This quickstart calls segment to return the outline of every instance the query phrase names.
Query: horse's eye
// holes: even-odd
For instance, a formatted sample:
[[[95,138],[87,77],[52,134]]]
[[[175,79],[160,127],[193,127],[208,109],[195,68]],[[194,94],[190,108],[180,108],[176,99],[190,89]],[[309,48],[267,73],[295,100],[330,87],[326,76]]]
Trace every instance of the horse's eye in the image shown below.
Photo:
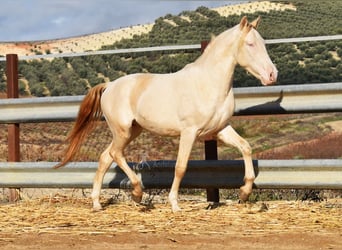
[[[247,46],[252,47],[254,47],[254,43],[250,42],[247,42]]]

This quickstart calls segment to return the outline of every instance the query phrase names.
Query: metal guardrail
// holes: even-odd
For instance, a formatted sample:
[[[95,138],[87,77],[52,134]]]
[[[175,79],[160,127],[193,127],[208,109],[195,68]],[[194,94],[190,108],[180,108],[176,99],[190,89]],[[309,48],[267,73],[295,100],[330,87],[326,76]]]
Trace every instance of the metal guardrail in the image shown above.
[[[49,58],[74,57],[83,56],[99,55],[114,54],[137,53],[147,52],[164,51],[190,50],[198,49],[202,48],[200,44],[196,44],[192,45],[176,45],[160,46],[137,48],[120,49],[110,50],[105,50],[93,51],[74,53],[70,53],[48,54],[42,55],[20,56],[18,60],[48,59]],[[266,44],[293,43],[300,42],[320,41],[337,40],[342,39],[342,35],[332,35],[328,36],[303,37],[293,38],[271,39],[265,40]],[[0,61],[6,61],[6,57],[0,57]]]
[[[61,97],[49,97],[27,98],[22,98],[0,99],[0,123],[10,123],[45,122],[68,121],[74,120],[77,115],[80,104],[84,97],[85,96],[65,96]]]
[[[264,189],[269,188],[304,188],[327,189],[342,189],[342,159],[332,160],[318,160],[254,160],[253,163],[256,174],[255,187]],[[97,168],[97,163],[91,162],[81,162],[71,163],[63,168],[53,169],[55,162],[26,162],[4,163],[0,163],[0,187],[19,188],[91,188],[93,179]],[[181,185],[182,188],[238,188],[243,184],[244,172],[244,164],[242,160],[215,160],[211,161],[189,161],[188,169]],[[137,164],[129,163],[141,180],[143,187],[147,189],[154,188],[170,188],[174,173],[175,161],[149,161]],[[105,176],[103,184],[103,188],[130,188],[130,181],[126,176],[114,163]]]
[[[288,85],[271,86],[247,88],[237,88],[234,93],[236,100],[236,105],[235,114],[271,114],[294,113],[333,112],[342,111],[342,82],[338,82],[336,83],[314,84]]]
[[[271,114],[292,113],[319,112],[329,112],[342,111],[342,82],[337,83],[313,84],[258,87],[234,88],[235,101],[236,101],[235,115]],[[32,98],[10,99],[0,99],[0,123],[16,123],[39,122],[71,121],[75,119],[83,96],[65,96],[63,97],[48,97]]]

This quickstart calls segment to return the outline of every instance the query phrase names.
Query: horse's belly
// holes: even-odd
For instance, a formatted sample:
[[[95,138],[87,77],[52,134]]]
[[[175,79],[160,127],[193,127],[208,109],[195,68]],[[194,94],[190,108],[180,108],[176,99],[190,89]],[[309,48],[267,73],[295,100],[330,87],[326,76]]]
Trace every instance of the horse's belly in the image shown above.
[[[205,125],[199,132],[199,137],[208,137],[213,136],[215,135],[229,124],[229,117],[228,116],[226,117],[213,117],[213,119],[211,119],[209,123],[205,124]]]
[[[180,134],[180,128],[178,120],[173,109],[171,109],[169,105],[164,105],[161,103],[162,101],[156,103],[147,101],[137,107],[135,117],[136,121],[140,126],[149,131],[161,135],[166,135],[175,136]]]
[[[168,136],[177,136],[181,133],[180,132],[179,128],[170,122],[171,121],[166,122],[161,120],[159,121],[155,120],[151,120],[138,116],[136,119],[136,121],[140,126],[149,131],[156,134]]]

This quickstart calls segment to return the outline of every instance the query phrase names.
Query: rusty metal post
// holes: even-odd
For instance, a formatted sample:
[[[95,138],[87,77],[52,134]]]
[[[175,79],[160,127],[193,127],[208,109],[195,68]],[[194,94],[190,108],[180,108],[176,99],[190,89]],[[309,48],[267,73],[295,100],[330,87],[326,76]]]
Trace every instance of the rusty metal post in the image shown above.
[[[201,52],[202,54],[209,43],[208,41],[202,41],[201,44]]]
[[[210,141],[205,141],[205,160],[218,160],[217,143],[217,141],[215,140],[208,140]],[[210,202],[218,203],[219,201],[219,189],[213,188],[208,188],[206,189],[207,195],[207,201]],[[209,43],[208,41],[202,41],[201,44],[201,52],[202,54]]]
[[[18,56],[15,54],[6,54],[6,64],[7,86],[7,98],[19,98],[18,75]],[[8,124],[8,162],[20,162],[20,153],[19,124],[15,123],[13,124]],[[9,201],[14,202],[19,199],[19,195],[16,189],[9,189]]]

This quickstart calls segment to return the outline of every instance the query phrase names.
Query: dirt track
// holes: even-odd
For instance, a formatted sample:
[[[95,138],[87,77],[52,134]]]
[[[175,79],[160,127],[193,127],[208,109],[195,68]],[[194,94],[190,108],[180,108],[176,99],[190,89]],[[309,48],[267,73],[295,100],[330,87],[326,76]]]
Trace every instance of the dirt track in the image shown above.
[[[158,250],[165,249],[252,249],[275,250],[290,249],[292,250],[303,249],[307,250],[312,249],[341,249],[339,246],[340,239],[338,235],[323,235],[319,233],[308,233],[294,232],[292,233],[283,233],[263,235],[229,235],[225,236],[213,235],[174,235],[165,233],[157,234],[148,233],[144,234],[131,233],[112,235],[90,236],[80,235],[49,235],[25,234],[16,239],[14,243],[9,243],[5,245],[0,244],[1,248],[5,250],[10,249],[83,249],[91,250],[92,249],[154,249]]]
[[[0,249],[7,249],[176,249],[341,249],[340,242],[342,234],[342,199],[331,199],[319,203],[313,202],[291,201],[277,201],[240,204],[234,201],[228,201],[214,209],[207,210],[207,203],[201,200],[187,201],[181,201],[182,212],[174,214],[170,211],[169,204],[159,203],[147,206],[135,206],[131,201],[108,204],[103,212],[95,213],[91,212],[91,205],[89,199],[71,199],[60,197],[23,202],[16,204],[0,206]]]

